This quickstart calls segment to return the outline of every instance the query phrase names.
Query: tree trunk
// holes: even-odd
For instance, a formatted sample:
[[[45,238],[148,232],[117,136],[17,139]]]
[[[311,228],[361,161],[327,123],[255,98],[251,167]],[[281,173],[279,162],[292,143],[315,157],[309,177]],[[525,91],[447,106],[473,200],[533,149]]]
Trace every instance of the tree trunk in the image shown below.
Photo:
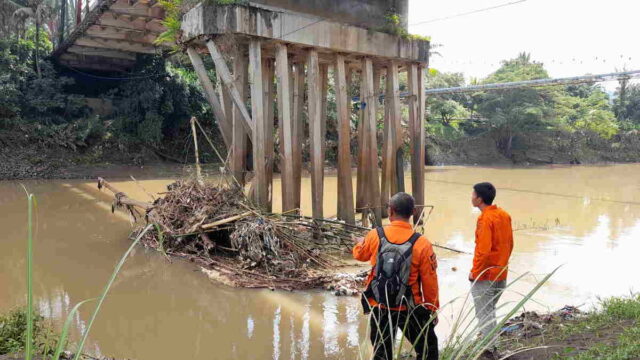
[[[40,31],[41,25],[39,19],[37,18],[39,14],[37,10],[36,11],[36,36],[34,54],[34,56],[35,68],[39,79],[41,76],[39,61],[39,49]]]
[[[510,134],[507,139],[505,150],[506,155],[510,160],[512,157],[512,144],[513,136],[514,135]]]
[[[67,0],[61,0],[60,20],[59,29],[59,45],[63,44],[64,39],[65,25],[66,19],[66,15],[67,9],[66,11]]]
[[[81,23],[82,19],[82,0],[77,0],[76,5],[76,25],[78,25]]]

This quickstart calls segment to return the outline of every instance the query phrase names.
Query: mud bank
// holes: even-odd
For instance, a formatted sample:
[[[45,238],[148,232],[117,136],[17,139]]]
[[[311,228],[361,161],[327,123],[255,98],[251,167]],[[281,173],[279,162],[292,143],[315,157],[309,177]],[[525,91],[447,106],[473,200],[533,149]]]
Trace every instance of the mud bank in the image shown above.
[[[426,152],[428,165],[497,165],[504,164],[529,165],[554,164],[590,164],[640,162],[640,133],[633,131],[617,135],[608,140],[591,134],[570,134],[558,131],[552,132],[531,133],[527,135],[514,138],[511,158],[507,157],[498,150],[494,140],[489,136],[484,135],[453,140],[447,140],[428,135]]]
[[[595,310],[583,312],[572,306],[566,306],[555,312],[547,314],[541,314],[534,312],[526,312],[510,320],[503,329],[499,344],[504,358],[513,360],[576,359],[640,359],[640,343],[637,338],[640,333],[640,296],[635,296],[605,299]]]

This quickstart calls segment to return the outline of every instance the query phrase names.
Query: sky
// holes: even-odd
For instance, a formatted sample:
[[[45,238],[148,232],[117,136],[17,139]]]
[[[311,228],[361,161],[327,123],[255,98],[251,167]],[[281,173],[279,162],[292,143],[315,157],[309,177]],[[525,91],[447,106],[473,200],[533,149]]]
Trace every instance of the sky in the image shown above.
[[[500,67],[500,61],[516,57],[521,51],[529,52],[534,60],[543,62],[551,77],[563,77],[614,72],[624,70],[640,70],[640,0],[409,0],[409,15],[408,20],[410,33],[431,36],[432,44],[441,44],[436,50],[441,56],[431,56],[430,67],[441,71],[462,72],[468,77],[485,77]],[[463,16],[455,15],[514,2],[514,4]],[[615,89],[616,81],[603,84],[608,89]]]

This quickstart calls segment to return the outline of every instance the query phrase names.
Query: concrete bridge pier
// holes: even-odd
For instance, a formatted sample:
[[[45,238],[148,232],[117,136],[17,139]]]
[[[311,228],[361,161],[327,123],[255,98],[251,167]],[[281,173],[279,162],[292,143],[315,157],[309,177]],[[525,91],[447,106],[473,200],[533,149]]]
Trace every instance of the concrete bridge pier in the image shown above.
[[[300,188],[304,118],[308,121],[313,218],[323,218],[324,170],[327,111],[327,91],[331,75],[336,98],[338,138],[338,217],[348,223],[354,223],[356,210],[373,213],[378,224],[386,213],[385,207],[390,195],[403,189],[402,158],[398,156],[404,146],[404,138],[399,85],[400,72],[406,71],[408,82],[408,128],[411,157],[412,191],[418,205],[424,205],[425,117],[424,77],[428,62],[429,41],[392,35],[342,22],[255,3],[239,5],[206,5],[201,3],[184,16],[182,28],[187,51],[205,91],[226,145],[231,153],[231,172],[240,183],[244,183],[247,169],[246,154],[251,147],[253,163],[253,202],[267,210],[271,210],[275,138],[277,133],[279,145],[283,211],[293,211],[300,207]],[[351,98],[347,90],[353,73],[360,74],[358,141],[357,155],[352,153],[351,144]],[[208,76],[202,60],[202,55],[211,57],[221,84],[217,92]],[[358,158],[356,197],[351,180],[351,164],[354,155]],[[378,111],[383,106],[385,111],[380,145],[378,137]],[[379,168],[379,157],[382,157],[382,175]],[[384,105],[380,102],[384,84]]]

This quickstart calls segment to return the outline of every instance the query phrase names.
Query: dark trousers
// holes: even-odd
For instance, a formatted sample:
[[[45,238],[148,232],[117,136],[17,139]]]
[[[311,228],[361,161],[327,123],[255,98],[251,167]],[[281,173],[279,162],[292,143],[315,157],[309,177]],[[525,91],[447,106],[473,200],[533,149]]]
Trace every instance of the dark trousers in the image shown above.
[[[376,307],[372,309],[370,320],[371,333],[370,337],[375,351],[374,360],[391,360],[393,357],[393,351],[394,341],[397,329],[401,330],[412,345],[417,355],[416,360],[438,360],[438,342],[433,323],[427,324],[432,314],[430,310],[422,306],[418,306],[411,311],[397,311]]]

